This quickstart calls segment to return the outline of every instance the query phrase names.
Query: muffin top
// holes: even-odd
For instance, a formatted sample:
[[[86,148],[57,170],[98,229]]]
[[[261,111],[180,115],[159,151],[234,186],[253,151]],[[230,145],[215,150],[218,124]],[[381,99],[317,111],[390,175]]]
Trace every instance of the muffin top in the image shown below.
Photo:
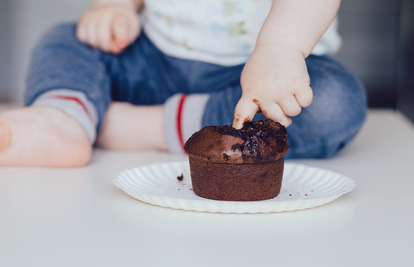
[[[279,123],[271,120],[260,120],[262,121],[245,122],[242,128],[238,130],[229,125],[223,126],[207,126],[192,135],[185,144],[184,149],[189,156],[196,157],[212,162],[221,163],[230,163],[234,164],[267,162],[271,161],[275,161],[282,157],[288,152],[289,148],[287,142],[287,133],[285,127]]]

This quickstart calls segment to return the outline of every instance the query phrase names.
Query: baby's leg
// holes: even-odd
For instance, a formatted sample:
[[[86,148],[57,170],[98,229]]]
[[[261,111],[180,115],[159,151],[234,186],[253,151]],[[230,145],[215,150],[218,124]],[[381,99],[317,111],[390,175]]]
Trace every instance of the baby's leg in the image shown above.
[[[113,102],[108,109],[105,119],[97,139],[97,145],[101,147],[109,149],[130,150],[166,150],[168,149],[165,137],[163,122],[164,106],[162,105],[143,106],[134,105],[124,102]]]
[[[169,99],[164,105],[135,105],[123,102],[113,102],[109,108],[97,139],[97,144],[101,147],[110,149],[133,150],[168,150],[174,153],[183,153],[183,144],[193,133],[201,128],[205,104],[209,98],[209,94],[194,94],[190,95],[176,94]]]
[[[7,132],[12,141],[3,138],[4,147],[0,161],[0,165],[22,165],[55,167],[60,166],[78,166],[86,164],[91,156],[91,148],[96,135],[96,130],[101,123],[107,107],[110,102],[111,74],[108,70],[111,66],[108,60],[113,60],[114,56],[108,55],[91,48],[77,40],[75,36],[75,25],[61,25],[52,29],[41,41],[34,51],[32,61],[29,69],[28,86],[25,103],[29,107],[5,112],[0,115],[3,131]]]
[[[27,107],[0,112],[0,166],[28,166],[51,167],[71,167],[84,165],[90,160],[92,149],[86,133],[82,126],[74,119],[55,107]]]
[[[197,81],[196,85],[186,89],[187,95],[179,92],[168,99],[163,106],[133,106],[126,104],[114,104],[110,108],[99,138],[98,143],[105,147],[121,149],[129,148],[161,149],[165,147],[165,139],[170,152],[183,153],[182,147],[184,143],[194,132],[207,125],[232,125],[234,109],[242,93],[239,81],[241,68],[237,67],[226,68],[217,66],[215,71],[210,71],[211,76],[200,71],[200,75],[192,78]],[[325,57],[310,56],[307,61],[314,97],[313,103],[302,111],[298,116],[292,118],[293,122],[288,128],[288,141],[291,148],[286,158],[322,158],[332,156],[352,140],[364,122],[366,111],[366,95],[363,87],[356,77],[340,64]],[[211,77],[203,87],[202,82],[204,77]],[[263,115],[258,115],[254,119],[264,119]],[[161,119],[161,109],[165,110]],[[165,132],[164,138],[158,134]],[[217,78],[217,74],[222,74],[221,78]],[[216,78],[217,82],[210,82]],[[145,124],[141,123],[144,117]],[[164,131],[160,130],[164,125]],[[119,120],[125,118],[124,122]]]

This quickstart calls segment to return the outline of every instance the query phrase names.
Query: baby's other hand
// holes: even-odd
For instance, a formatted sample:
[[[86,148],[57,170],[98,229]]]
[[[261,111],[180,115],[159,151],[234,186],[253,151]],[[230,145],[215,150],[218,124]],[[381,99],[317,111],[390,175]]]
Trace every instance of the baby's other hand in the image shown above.
[[[79,40],[95,48],[101,49],[106,52],[117,54],[121,52],[138,37],[141,29],[140,21],[136,10],[132,7],[122,4],[108,4],[106,5],[93,7],[84,13],[78,23],[76,35]]]
[[[233,127],[240,129],[245,121],[251,121],[256,114],[260,109],[266,118],[279,122],[286,127],[291,124],[290,116],[296,116],[301,112],[301,108],[309,106],[312,102],[313,94],[307,69],[303,54],[297,50],[288,46],[269,44],[257,46],[251,55],[244,68],[241,76],[242,96],[236,107],[234,116]]]

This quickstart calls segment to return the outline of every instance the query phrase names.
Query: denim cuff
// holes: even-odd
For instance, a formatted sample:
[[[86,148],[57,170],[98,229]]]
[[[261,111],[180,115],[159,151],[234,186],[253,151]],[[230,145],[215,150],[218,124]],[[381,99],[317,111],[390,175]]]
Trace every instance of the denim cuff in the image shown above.
[[[61,110],[79,122],[87,133],[90,143],[93,144],[96,139],[96,129],[98,122],[98,115],[95,106],[87,98],[85,94],[79,91],[75,91],[66,89],[57,89],[55,90],[47,91],[34,100],[31,106],[50,106],[55,107]]]

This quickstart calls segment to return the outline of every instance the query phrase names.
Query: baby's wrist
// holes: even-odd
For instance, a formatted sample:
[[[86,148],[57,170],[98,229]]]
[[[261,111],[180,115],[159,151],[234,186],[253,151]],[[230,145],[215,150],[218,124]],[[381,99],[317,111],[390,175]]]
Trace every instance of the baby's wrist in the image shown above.
[[[294,54],[298,53],[302,54],[305,59],[308,55],[309,55],[307,51],[305,51],[299,47],[288,43],[278,42],[257,42],[255,49],[269,49],[285,53],[289,53]]]

